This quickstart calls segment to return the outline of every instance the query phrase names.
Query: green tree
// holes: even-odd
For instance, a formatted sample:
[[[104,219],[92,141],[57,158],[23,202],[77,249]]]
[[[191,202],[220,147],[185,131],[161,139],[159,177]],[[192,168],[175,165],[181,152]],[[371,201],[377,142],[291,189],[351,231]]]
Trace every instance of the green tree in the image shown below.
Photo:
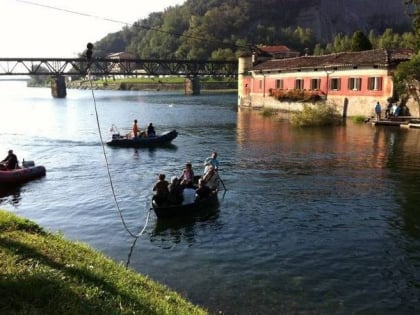
[[[364,33],[360,30],[356,30],[353,34],[351,42],[351,51],[363,51],[372,49],[372,45],[371,43]]]
[[[419,107],[419,113],[420,111],[420,51],[409,61],[400,63],[397,68],[393,75],[394,89],[398,97],[405,103],[411,95],[415,100]]]

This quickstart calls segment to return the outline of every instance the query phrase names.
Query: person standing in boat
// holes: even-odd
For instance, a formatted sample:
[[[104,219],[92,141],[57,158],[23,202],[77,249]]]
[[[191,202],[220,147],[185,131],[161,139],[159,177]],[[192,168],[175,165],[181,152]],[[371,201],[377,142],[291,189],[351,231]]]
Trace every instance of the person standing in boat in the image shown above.
[[[138,137],[139,132],[138,123],[137,125],[137,120],[135,119],[133,123],[132,129],[133,137],[136,138]]]
[[[13,150],[9,150],[8,153],[8,154],[0,163],[0,169],[5,170],[12,170],[20,167],[19,166],[19,165],[17,157],[14,153]]]
[[[217,158],[218,157],[218,153],[217,152],[213,152],[211,156],[205,159],[204,165],[205,165],[204,173],[205,175],[208,171],[210,166],[213,166],[215,171],[217,171],[219,167],[219,162]]]

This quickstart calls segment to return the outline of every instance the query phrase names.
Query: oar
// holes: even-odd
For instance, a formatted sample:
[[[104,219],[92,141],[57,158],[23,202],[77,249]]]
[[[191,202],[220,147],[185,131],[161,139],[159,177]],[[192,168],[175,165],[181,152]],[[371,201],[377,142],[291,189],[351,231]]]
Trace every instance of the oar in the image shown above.
[[[219,176],[220,181],[222,184],[225,191],[227,191],[227,189],[225,185],[218,172],[217,171],[218,178]]]

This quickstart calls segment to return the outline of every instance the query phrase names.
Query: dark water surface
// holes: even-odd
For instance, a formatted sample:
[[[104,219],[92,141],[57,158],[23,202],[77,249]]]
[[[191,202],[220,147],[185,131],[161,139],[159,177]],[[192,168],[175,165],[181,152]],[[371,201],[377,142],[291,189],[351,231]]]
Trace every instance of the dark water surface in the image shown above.
[[[32,160],[47,167],[47,177],[0,194],[0,207],[35,221],[50,231],[61,231],[67,238],[85,242],[123,264],[129,263],[130,267],[174,289],[193,302],[207,308],[212,313],[243,314],[420,314],[420,131],[349,123],[343,127],[316,129],[295,129],[284,120],[262,116],[258,113],[236,110],[236,95],[205,94],[195,97],[188,97],[178,93],[156,92],[88,91],[69,90],[67,99],[52,99],[49,89],[27,89],[16,83],[10,84],[0,83],[0,100],[2,105],[0,155],[12,147],[21,159]],[[151,188],[157,174],[178,175],[186,161],[191,161],[196,172],[202,172],[202,161],[214,150],[218,150],[222,167],[221,176],[228,191],[220,199],[220,208],[189,220],[159,222],[152,211],[144,234],[137,240],[130,252],[134,240],[124,227],[121,217],[132,234],[139,233],[149,215]],[[136,117],[142,127],[153,121],[158,132],[175,129],[180,133],[171,147],[152,149],[125,149],[104,147],[121,215],[114,202],[95,115],[95,102],[104,141],[109,139],[109,129],[114,122],[121,130],[128,130]]]

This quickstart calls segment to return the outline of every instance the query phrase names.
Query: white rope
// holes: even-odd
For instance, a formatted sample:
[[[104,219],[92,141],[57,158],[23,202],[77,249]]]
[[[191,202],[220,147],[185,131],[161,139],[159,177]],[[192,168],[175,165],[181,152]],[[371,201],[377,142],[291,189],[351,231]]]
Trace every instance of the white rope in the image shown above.
[[[93,85],[90,73],[90,68],[88,74],[94,105],[96,120],[101,143],[101,145],[105,161],[108,176],[112,192],[114,202],[118,211],[120,217],[123,225],[125,229],[131,237],[136,238],[140,237],[144,232],[147,226],[149,220],[150,214],[150,208],[147,214],[145,223],[142,230],[137,234],[132,233],[128,227],[126,223],[121,209],[117,200],[115,191],[109,166],[108,159],[106,154],[105,145],[102,135],[101,130],[97,108],[96,100],[94,92]]]

